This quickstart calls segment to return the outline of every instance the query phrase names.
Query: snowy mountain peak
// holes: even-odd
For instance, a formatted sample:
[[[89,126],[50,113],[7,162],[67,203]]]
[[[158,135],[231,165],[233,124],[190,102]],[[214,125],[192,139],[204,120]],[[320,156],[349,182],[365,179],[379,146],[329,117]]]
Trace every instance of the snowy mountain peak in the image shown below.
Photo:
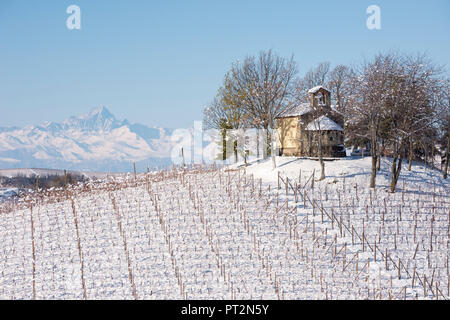
[[[146,164],[150,163],[159,164],[168,163],[171,149],[174,143],[170,138],[171,129],[156,128],[117,119],[105,106],[100,106],[82,115],[71,117],[60,123],[48,121],[40,125],[21,128],[0,128],[0,168],[39,167],[102,171],[121,171],[129,169],[131,163],[140,161]]]
[[[80,116],[79,118],[84,119],[92,119],[94,118],[99,119],[97,118],[106,119],[114,119],[115,121],[115,117],[105,106],[101,105],[98,107],[94,108],[88,113]]]
[[[95,131],[109,131],[115,128],[120,127],[120,122],[116,120],[115,116],[104,106],[100,106],[91,110],[90,112],[77,117],[72,117],[68,119],[63,122],[64,129],[68,130]]]

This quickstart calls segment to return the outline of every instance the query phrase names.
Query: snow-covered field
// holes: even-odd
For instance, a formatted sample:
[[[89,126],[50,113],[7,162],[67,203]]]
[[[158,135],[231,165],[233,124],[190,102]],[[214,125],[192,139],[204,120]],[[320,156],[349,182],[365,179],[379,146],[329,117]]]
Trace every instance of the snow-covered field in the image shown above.
[[[403,169],[396,194],[386,192],[389,182],[389,160],[383,160],[375,191],[369,189],[370,159],[349,159],[327,162],[325,181],[311,183],[313,169],[319,177],[319,162],[292,158],[277,158],[278,169],[272,170],[270,160],[251,164],[246,168],[235,165],[219,170],[213,168],[140,174],[136,182],[133,176],[109,177],[108,181],[94,182],[66,190],[54,190],[14,204],[8,203],[0,205],[0,299],[303,299],[449,299],[448,237],[449,227],[449,183],[441,178],[440,172],[414,165],[411,172]]]

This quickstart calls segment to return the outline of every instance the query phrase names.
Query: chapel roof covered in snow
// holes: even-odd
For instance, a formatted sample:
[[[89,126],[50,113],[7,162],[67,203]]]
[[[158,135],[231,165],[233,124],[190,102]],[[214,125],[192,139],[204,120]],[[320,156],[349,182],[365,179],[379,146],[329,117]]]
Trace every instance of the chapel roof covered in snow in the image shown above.
[[[323,89],[329,92],[331,91],[325,88],[321,85],[318,86],[314,87],[310,89],[309,89],[308,93],[312,93],[313,94],[317,93],[320,89]]]
[[[312,121],[306,126],[305,130],[310,131],[318,131],[320,127],[321,132],[322,131],[343,131],[343,128],[338,124],[329,118],[324,115]]]
[[[300,116],[312,111],[310,104],[311,103],[301,103],[301,104],[293,106],[282,113],[279,117],[279,118],[290,117]]]
[[[302,103],[298,105],[296,105],[286,110],[278,117],[276,118],[281,118],[290,117],[301,116],[308,113],[313,111],[312,107],[311,109],[310,103]],[[332,112],[342,115],[342,114],[337,108],[334,104],[330,106]]]

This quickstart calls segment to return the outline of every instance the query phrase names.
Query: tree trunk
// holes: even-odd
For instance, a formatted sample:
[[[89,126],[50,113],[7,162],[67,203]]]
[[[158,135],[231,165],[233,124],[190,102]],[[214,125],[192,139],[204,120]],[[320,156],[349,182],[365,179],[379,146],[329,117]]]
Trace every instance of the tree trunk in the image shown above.
[[[309,157],[312,157],[312,135],[309,130],[308,135],[308,140],[309,144],[308,149],[308,153]]]
[[[432,141],[432,145],[431,158],[431,167],[434,171],[434,152],[435,148],[434,141]]]
[[[267,159],[271,151],[271,136],[270,131],[267,124],[264,127],[266,135],[265,140],[266,138],[266,147],[265,145],[266,151],[264,153],[264,159]]]
[[[377,161],[377,157],[373,155],[372,156],[372,162],[371,171],[370,184],[370,188],[375,188],[376,182],[377,167],[376,166]]]
[[[226,129],[222,129],[222,160],[225,161],[227,157],[227,153],[226,146],[227,145],[226,140]]]
[[[377,143],[376,139],[377,138],[372,135],[371,142],[371,156],[372,160],[371,167],[370,188],[375,188],[376,183],[377,165],[377,156],[376,147]]]
[[[391,169],[391,177],[390,190],[393,194],[395,192],[397,183],[400,175],[403,157],[402,158],[402,153],[398,152],[401,154],[399,155],[396,153],[394,157]]]
[[[319,181],[321,181],[325,179],[325,165],[323,160],[322,143],[322,133],[319,129],[319,135],[318,139],[319,141],[318,146],[319,156],[319,160],[321,168],[321,175]]]
[[[234,142],[234,147],[235,163],[239,162],[238,161],[238,143],[236,139]]]
[[[399,178],[401,170],[401,169],[403,158],[401,155],[400,158],[398,160],[398,164],[395,177],[394,184],[394,189],[390,191],[395,192],[397,183],[398,183]]]
[[[260,156],[260,132],[258,127],[256,130],[256,140],[257,138],[256,142],[257,154],[256,156],[258,160]]]
[[[427,156],[426,146],[424,144],[423,148],[424,156],[425,168],[427,168],[428,159]]]
[[[277,165],[276,164],[276,160],[275,155],[273,155],[271,156],[272,162],[272,169],[276,169]]]
[[[395,192],[395,181],[396,171],[397,159],[397,155],[394,155],[392,164],[391,169],[391,175],[390,190],[391,192]]]
[[[449,159],[449,154],[450,140],[450,136],[449,138],[448,136],[447,141],[446,156],[444,168],[443,177],[445,179],[447,179],[447,175]]]
[[[376,149],[378,142],[377,126],[376,121],[372,119],[369,127],[370,133],[370,140],[371,160],[372,158],[371,165],[371,166],[370,188],[375,188],[376,184],[377,164],[377,151]]]
[[[272,130],[272,133],[270,134],[271,142],[270,140],[271,157],[272,163],[272,167],[273,171],[277,166],[276,163],[275,141],[275,137],[276,131]]]
[[[323,159],[320,161],[321,171],[321,175],[319,181],[324,180],[325,178],[325,165]]]
[[[409,140],[409,156],[408,171],[411,171],[412,166],[413,154],[413,144],[412,137],[410,137]]]
[[[380,147],[380,143],[378,143],[377,146],[377,171],[380,171],[381,169],[381,156]],[[384,150],[384,147],[383,148]]]

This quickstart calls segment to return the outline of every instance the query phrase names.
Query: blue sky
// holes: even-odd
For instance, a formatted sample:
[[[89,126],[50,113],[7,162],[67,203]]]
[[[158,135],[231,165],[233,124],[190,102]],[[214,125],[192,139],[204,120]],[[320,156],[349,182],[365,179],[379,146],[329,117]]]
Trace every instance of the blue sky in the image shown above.
[[[190,126],[194,120],[200,120],[203,107],[213,98],[222,79],[232,62],[263,50],[272,49],[284,57],[294,54],[301,75],[320,61],[329,61],[334,65],[341,63],[352,64],[384,51],[393,50],[412,53],[425,52],[438,63],[448,65],[450,49],[450,0],[409,1],[363,0],[282,1],[246,0],[208,1],[66,0],[0,0],[0,126],[39,124],[47,120],[60,121],[70,116],[86,112],[99,105],[105,105],[120,119],[126,118],[132,122],[173,128]],[[366,29],[366,8],[373,3],[381,7],[382,30],[371,30]],[[81,30],[66,29],[67,8],[71,3],[81,7]]]

